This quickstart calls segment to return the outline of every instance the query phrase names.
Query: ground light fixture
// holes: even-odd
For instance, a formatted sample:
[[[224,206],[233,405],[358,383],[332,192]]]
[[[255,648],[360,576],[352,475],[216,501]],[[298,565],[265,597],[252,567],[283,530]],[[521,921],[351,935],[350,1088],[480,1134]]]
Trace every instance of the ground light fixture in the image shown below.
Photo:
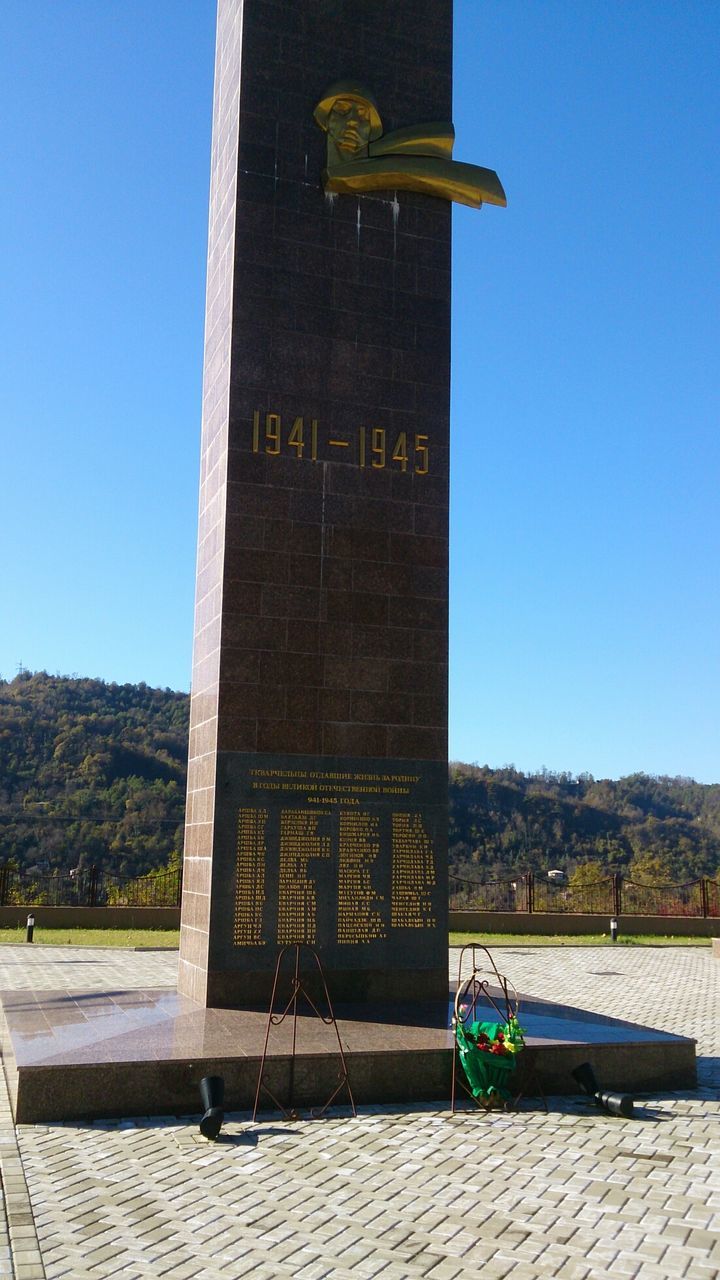
[[[617,942],[618,932],[618,920],[614,915],[610,920],[610,936],[613,943]]]
[[[216,1140],[219,1134],[224,1120],[223,1102],[224,1098],[224,1079],[219,1076],[209,1076],[201,1079],[199,1086],[202,1105],[205,1110],[199,1125],[201,1134],[210,1140]]]
[[[596,1104],[600,1108],[613,1115],[631,1118],[634,1114],[634,1099],[632,1095],[600,1090],[591,1063],[584,1063],[571,1072],[572,1076],[580,1085],[583,1090]]]

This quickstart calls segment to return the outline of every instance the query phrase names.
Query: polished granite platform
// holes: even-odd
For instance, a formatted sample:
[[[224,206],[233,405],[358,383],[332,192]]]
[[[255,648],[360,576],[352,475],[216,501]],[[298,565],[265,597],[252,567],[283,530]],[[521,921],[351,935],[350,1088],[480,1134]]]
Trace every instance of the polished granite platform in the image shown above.
[[[106,991],[10,991],[1,993],[3,1060],[18,1123],[133,1115],[188,1114],[199,1110],[198,1081],[206,1074],[221,1074],[226,1080],[226,1108],[242,1110],[253,1105],[267,1022],[267,1009],[203,1009],[169,988]],[[590,1059],[603,1088],[632,1090],[692,1087],[696,1081],[694,1040],[573,1008],[524,997],[519,1017],[528,1041],[515,1077],[519,1089],[539,1082],[546,1094],[577,1093],[571,1070]],[[446,1003],[335,1007],[355,1102],[368,1103],[440,1099],[450,1097],[452,1058],[451,1001]],[[339,1058],[334,1033],[307,1010],[298,1017],[294,1088],[296,1105],[323,1104],[337,1086]],[[289,1083],[292,1024],[290,1019],[271,1030],[265,1080],[276,1097],[285,1099]],[[489,1008],[479,1016],[496,1017]]]

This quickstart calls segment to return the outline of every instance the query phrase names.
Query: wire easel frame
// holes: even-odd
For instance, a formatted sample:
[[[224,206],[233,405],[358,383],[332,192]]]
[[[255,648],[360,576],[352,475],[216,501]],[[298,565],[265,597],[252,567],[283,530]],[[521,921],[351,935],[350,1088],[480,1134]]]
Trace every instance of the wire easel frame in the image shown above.
[[[299,1118],[294,1099],[297,1034],[298,1002],[303,999],[323,1025],[334,1028],[341,1067],[339,1082],[322,1108],[310,1108],[310,1116],[315,1119],[323,1116],[341,1091],[346,1088],[353,1117],[357,1114],[348,1074],[347,1065],[322,966],[316,951],[307,944],[295,944],[281,948],[276,965],[265,1037],[253,1111],[253,1123],[257,1116],[261,1095],[266,1095],[287,1120]],[[280,1026],[288,1017],[292,1017],[292,1042],[288,1099],[286,1106],[277,1098],[264,1081],[269,1040],[272,1028]],[[308,953],[309,960],[313,960],[321,983],[324,1001],[328,1012],[324,1014],[308,992],[300,970],[300,951]],[[280,1011],[276,1012],[275,1007],[283,959],[290,952],[294,952],[294,962],[290,996]]]

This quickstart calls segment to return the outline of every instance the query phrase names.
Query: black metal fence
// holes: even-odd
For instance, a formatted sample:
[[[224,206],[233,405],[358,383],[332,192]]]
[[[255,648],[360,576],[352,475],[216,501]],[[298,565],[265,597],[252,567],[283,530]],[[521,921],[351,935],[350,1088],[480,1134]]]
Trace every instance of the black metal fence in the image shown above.
[[[553,881],[537,876],[532,876],[531,910],[538,913],[578,913],[612,915],[620,912],[619,877],[609,876],[601,880],[571,886],[566,883]]]
[[[720,882],[705,877],[679,885],[646,885],[614,874],[603,879],[582,884],[553,881],[533,873],[525,873],[510,880],[483,882],[450,875],[450,909],[502,912],[556,913],[606,915],[643,915],[720,918]],[[113,876],[93,866],[72,873],[60,872],[42,875],[5,866],[0,867],[0,905],[175,907],[180,905],[182,885],[181,870],[161,871],[134,878]]]
[[[511,881],[498,881],[483,883],[467,880],[450,875],[450,910],[474,910],[508,912],[526,912],[532,910],[531,899],[531,876],[523,875]]]
[[[707,906],[706,913],[707,917],[720,917],[720,882],[716,880],[712,881],[705,880],[705,886],[706,902]]]
[[[615,915],[651,915],[675,917],[720,917],[720,883],[705,877],[679,885],[649,885],[635,882],[617,873],[596,881],[577,884],[556,881],[531,873],[526,873],[511,880],[484,883],[450,875],[450,910],[472,910],[484,911]]]
[[[70,873],[58,872],[42,875],[13,868],[6,865],[0,868],[0,905],[93,907],[100,906],[130,906],[134,907],[179,906],[181,894],[181,874],[179,870],[161,871],[134,878],[112,876],[93,866]]]

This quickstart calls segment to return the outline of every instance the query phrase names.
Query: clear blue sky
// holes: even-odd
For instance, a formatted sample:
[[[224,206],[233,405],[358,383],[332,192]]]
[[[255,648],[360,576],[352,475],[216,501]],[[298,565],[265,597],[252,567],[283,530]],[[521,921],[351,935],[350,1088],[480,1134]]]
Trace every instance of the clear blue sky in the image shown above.
[[[451,756],[463,760],[618,776],[638,769],[720,781],[719,392],[720,127],[717,80],[720,38],[717,4],[698,0],[456,0],[455,156],[497,168],[508,192],[509,209],[454,210],[454,249]],[[5,0],[0,9],[1,162],[0,431],[2,438],[0,672],[7,679],[24,667],[188,689],[190,671],[214,24],[213,0]]]

